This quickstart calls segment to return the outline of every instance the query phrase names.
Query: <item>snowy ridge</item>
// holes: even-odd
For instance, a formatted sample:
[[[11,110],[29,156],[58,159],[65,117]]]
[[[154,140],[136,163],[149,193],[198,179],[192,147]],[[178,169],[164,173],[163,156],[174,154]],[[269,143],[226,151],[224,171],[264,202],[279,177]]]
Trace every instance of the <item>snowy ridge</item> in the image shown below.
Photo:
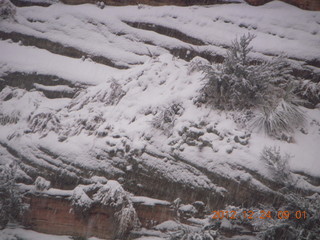
[[[195,62],[188,63],[167,54],[149,60],[144,64],[129,71],[118,79],[111,78],[104,83],[84,89],[73,100],[63,100],[55,109],[52,104],[59,103],[55,100],[48,100],[43,96],[21,90],[6,88],[4,93],[9,94],[13,92],[23,97],[28,97],[27,105],[15,110],[19,112],[19,124],[4,124],[1,128],[1,145],[7,149],[15,149],[17,158],[22,158],[22,164],[44,169],[54,176],[57,172],[71,183],[76,180],[84,181],[94,175],[108,176],[107,178],[121,177],[126,178],[127,174],[139,172],[158,176],[172,182],[213,193],[215,191],[223,195],[227,192],[226,188],[228,184],[216,183],[217,178],[230,179],[237,182],[247,182],[255,189],[272,193],[272,179],[266,180],[257,179],[245,170],[247,168],[268,179],[268,171],[259,161],[259,155],[264,145],[276,143],[291,153],[307,151],[316,153],[317,149],[311,144],[288,143],[266,137],[256,132],[250,137],[246,129],[240,129],[232,119],[232,115],[217,111],[205,106],[196,106],[199,90],[203,84],[203,76],[198,72],[189,72]],[[298,187],[319,191],[319,187],[313,186],[298,177]],[[2,102],[2,108],[6,109],[20,98],[14,98]],[[319,138],[316,126],[311,126],[308,137]],[[300,158],[298,154],[290,164],[299,171]],[[302,170],[317,176],[317,169],[313,164],[309,170]],[[317,154],[309,154],[305,161],[316,161]],[[297,133],[295,137],[298,143],[305,135]],[[239,136],[245,143],[236,142],[234,136]],[[44,111],[50,114],[43,115]]]
[[[197,67],[198,62],[207,63],[205,59],[193,56],[199,55],[210,60],[221,62],[232,40],[249,31],[257,36],[253,43],[252,60],[268,59],[285,51],[293,68],[314,76],[316,85],[319,68],[319,48],[320,16],[318,12],[305,11],[280,2],[273,2],[260,7],[253,7],[246,4],[184,7],[165,6],[161,7],[137,6],[99,8],[93,5],[68,6],[58,3],[46,8],[40,7],[17,8],[13,18],[0,20],[0,77],[0,163],[18,161],[22,181],[32,184],[38,175],[49,179],[55,188],[74,189],[77,184],[91,184],[95,176],[119,180],[125,189],[136,194],[173,201],[177,196],[191,201],[212,198],[212,203],[224,198],[231,202],[239,192],[245,193],[236,201],[251,203],[250,194],[254,192],[270,196],[266,201],[272,201],[282,186],[274,180],[268,168],[259,158],[264,146],[280,146],[282,152],[292,155],[289,164],[296,189],[302,189],[308,192],[320,192],[320,168],[318,144],[320,140],[320,109],[303,109],[308,116],[305,129],[296,129],[291,143],[271,138],[245,128],[235,121],[240,113],[218,111],[202,103],[200,90],[204,84],[203,75]],[[175,196],[162,186],[170,186],[177,192]],[[48,92],[60,93],[48,99]],[[45,81],[38,76],[51,76]],[[64,92],[72,93],[72,95],[58,95]],[[18,78],[15,83],[10,74]],[[83,200],[80,192],[79,200]]]

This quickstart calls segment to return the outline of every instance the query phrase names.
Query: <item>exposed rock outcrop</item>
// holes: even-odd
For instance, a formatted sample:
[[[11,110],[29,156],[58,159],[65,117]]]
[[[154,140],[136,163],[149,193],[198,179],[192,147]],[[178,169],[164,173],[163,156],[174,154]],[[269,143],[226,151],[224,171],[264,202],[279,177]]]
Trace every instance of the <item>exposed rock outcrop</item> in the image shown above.
[[[22,220],[22,224],[27,227],[38,232],[59,235],[67,235],[83,237],[96,237],[108,240],[114,239],[117,230],[115,210],[111,207],[101,206],[96,205],[92,207],[87,211],[83,212],[76,211],[69,196],[55,195],[55,196],[37,192],[37,194],[29,193],[25,198],[25,202],[29,205],[29,209],[25,213]],[[158,223],[174,219],[175,215],[169,204],[148,204],[141,202],[135,202],[134,205],[138,215],[142,227],[150,227]]]
[[[199,0],[201,1],[193,0],[181,0],[175,1],[169,0],[162,0],[158,1],[152,0],[123,0],[119,1],[109,0],[103,0],[103,2],[108,5],[122,6],[123,5],[129,5],[144,4],[157,6],[166,5],[173,5],[184,6],[197,5],[216,4],[223,3],[226,1],[220,0]],[[296,6],[303,9],[309,10],[313,10],[320,11],[320,2],[317,0],[281,0],[283,1]],[[96,3],[96,0],[62,0],[63,3],[70,4]],[[272,0],[245,0],[250,4],[255,6],[262,5]],[[232,3],[232,1],[228,1],[228,3]],[[236,0],[233,2],[237,2]]]

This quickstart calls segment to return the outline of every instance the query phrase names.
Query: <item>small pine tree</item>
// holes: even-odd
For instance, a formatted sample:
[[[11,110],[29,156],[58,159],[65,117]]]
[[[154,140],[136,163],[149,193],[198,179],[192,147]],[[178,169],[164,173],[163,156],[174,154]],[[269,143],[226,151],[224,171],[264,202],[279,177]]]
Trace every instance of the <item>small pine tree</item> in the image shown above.
[[[15,179],[15,173],[17,168],[16,164],[1,165],[0,168],[0,229],[5,228],[8,222],[17,219],[20,215],[22,211],[22,205],[21,196],[17,187]]]
[[[227,53],[227,56],[224,62],[215,69],[211,67],[204,68],[206,75],[205,77],[209,80],[205,86],[204,91],[211,99],[216,107],[228,110],[249,108],[261,104],[266,95],[268,94],[270,89],[269,82],[269,64],[251,65],[248,55],[253,48],[248,46],[255,36],[251,34],[244,35],[238,40],[233,41],[231,46]]]

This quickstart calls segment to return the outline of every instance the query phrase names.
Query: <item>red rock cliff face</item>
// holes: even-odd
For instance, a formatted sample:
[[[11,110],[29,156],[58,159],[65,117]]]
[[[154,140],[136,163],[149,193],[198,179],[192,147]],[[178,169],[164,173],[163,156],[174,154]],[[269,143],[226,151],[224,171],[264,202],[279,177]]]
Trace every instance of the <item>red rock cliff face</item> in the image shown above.
[[[27,227],[38,232],[57,235],[66,235],[86,237],[96,237],[109,240],[115,239],[116,227],[113,209],[104,207],[93,207],[85,213],[79,213],[75,212],[68,198],[57,197],[39,196],[30,195],[24,201],[30,205],[28,210],[23,217],[22,224]],[[140,204],[135,204],[135,208],[142,226],[147,228],[159,223],[169,220],[173,220],[175,216],[174,212],[167,205],[157,205],[151,206]]]
[[[30,208],[23,217],[23,225],[27,226],[36,231],[44,233],[59,235],[67,235],[89,237],[93,236],[109,240],[113,239],[115,231],[113,213],[111,209],[99,208],[94,208],[86,215],[81,215],[74,212],[69,200],[61,198],[39,197],[31,196],[26,199],[26,202],[30,204]]]
[[[194,5],[204,5],[222,3],[224,0],[61,0],[63,3],[70,4],[97,3],[95,2],[101,1],[108,5],[113,5],[118,6],[129,5],[144,4],[156,6],[167,5],[187,6]],[[303,9],[309,10],[313,10],[320,11],[320,0],[280,0],[296,6]],[[262,5],[272,0],[245,0],[250,4],[255,6]]]
[[[199,4],[203,5],[206,4],[214,4],[223,2],[223,0],[62,0],[62,2],[69,4],[93,3],[100,1],[101,1],[108,5],[113,5],[118,6],[129,5],[144,4],[156,6],[166,5],[170,5],[185,6]]]

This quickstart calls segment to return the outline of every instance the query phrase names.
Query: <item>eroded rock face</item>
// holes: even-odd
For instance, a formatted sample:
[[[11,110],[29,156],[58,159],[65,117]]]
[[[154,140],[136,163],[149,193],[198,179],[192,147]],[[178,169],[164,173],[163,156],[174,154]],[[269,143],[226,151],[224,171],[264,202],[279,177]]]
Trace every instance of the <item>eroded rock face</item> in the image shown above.
[[[28,227],[36,231],[46,233],[60,235],[67,235],[89,237],[93,236],[106,239],[113,239],[115,227],[114,224],[114,217],[112,209],[95,207],[85,214],[76,213],[73,209],[69,200],[62,198],[47,197],[41,196],[30,196],[25,200],[30,206],[23,218],[23,224]]]
[[[22,220],[23,225],[35,231],[45,233],[57,235],[67,235],[85,237],[96,237],[108,240],[114,239],[117,229],[114,209],[110,207],[94,206],[87,211],[81,212],[74,210],[71,201],[68,197],[62,197],[46,196],[29,194],[25,199],[25,202],[29,204],[29,209],[25,213]],[[148,228],[162,222],[175,219],[174,211],[171,210],[169,205],[163,205],[159,204],[151,205],[146,205],[142,203],[135,203],[134,205],[138,215],[142,227]]]
[[[156,6],[167,5],[173,5],[184,6],[197,5],[214,4],[223,3],[223,0],[189,0],[162,0],[158,1],[152,0],[138,0],[140,1],[132,0],[123,0],[119,1],[111,0],[103,0],[103,2],[108,5],[122,6],[123,5],[129,5],[144,4]],[[303,9],[309,10],[313,10],[320,11],[320,1],[316,0],[280,0],[296,6]],[[62,0],[63,3],[70,4],[95,3],[99,1],[93,0]],[[272,0],[245,0],[250,4],[255,6],[262,5]]]
[[[144,4],[156,6],[167,5],[171,5],[184,6],[193,5],[197,4],[198,5],[222,3],[224,1],[222,0],[137,0],[139,1],[133,0],[104,0],[101,2],[103,2],[108,5],[113,5],[118,6],[125,5],[129,5]],[[62,2],[69,4],[74,4],[91,3],[95,3],[100,1],[92,0],[62,0]]]

